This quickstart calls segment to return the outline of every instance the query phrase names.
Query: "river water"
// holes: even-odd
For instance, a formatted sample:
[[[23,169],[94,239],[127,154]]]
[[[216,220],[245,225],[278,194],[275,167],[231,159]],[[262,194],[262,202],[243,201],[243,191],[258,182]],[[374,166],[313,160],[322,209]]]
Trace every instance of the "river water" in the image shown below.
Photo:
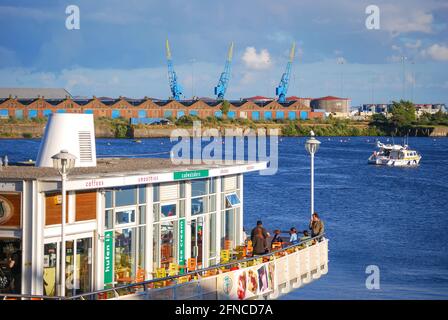
[[[329,273],[318,280],[286,295],[282,299],[448,299],[448,138],[409,138],[409,145],[424,155],[418,168],[391,168],[370,166],[365,162],[373,150],[375,141],[373,137],[330,138],[320,137],[322,144],[316,156],[315,167],[315,210],[320,213],[325,225],[329,242]],[[279,163],[278,171],[275,175],[245,174],[244,196],[245,228],[250,229],[256,220],[261,219],[269,230],[277,228],[286,230],[293,226],[300,230],[307,229],[310,203],[309,196],[309,157],[304,148],[305,138],[284,138],[278,141]],[[99,155],[122,155],[163,152],[156,157],[166,157],[173,144],[167,139],[143,139],[141,143],[135,143],[131,140],[107,139],[97,139],[97,151]],[[10,161],[21,161],[36,157],[40,140],[0,140],[0,155],[8,154]],[[365,284],[367,276],[366,268],[371,265],[378,266],[380,273],[380,290],[368,290]]]

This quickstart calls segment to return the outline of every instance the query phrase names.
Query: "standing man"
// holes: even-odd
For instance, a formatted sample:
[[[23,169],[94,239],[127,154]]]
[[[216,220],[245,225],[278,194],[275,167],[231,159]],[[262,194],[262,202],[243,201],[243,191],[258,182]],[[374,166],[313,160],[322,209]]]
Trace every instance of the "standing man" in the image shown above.
[[[267,239],[269,236],[269,234],[263,226],[262,222],[260,219],[258,222],[257,220],[257,225],[256,227],[252,229],[251,234],[251,239],[252,243],[254,243],[255,235],[257,234],[257,230],[260,229],[261,229],[262,235],[264,239]]]
[[[311,238],[318,237],[316,236],[321,236],[324,232],[324,225],[322,221],[321,221],[317,212],[314,212],[311,219],[310,223],[309,228],[311,231]]]

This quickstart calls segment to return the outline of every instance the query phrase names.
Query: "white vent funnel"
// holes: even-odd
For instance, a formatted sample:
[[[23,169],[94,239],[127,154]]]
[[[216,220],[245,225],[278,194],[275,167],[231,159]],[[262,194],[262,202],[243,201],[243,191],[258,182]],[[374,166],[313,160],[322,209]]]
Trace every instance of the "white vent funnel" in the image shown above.
[[[75,167],[92,167],[96,166],[96,152],[93,114],[74,114],[54,113],[50,115],[40,147],[36,162],[36,167],[53,167],[53,160],[50,158],[64,149],[76,156]]]

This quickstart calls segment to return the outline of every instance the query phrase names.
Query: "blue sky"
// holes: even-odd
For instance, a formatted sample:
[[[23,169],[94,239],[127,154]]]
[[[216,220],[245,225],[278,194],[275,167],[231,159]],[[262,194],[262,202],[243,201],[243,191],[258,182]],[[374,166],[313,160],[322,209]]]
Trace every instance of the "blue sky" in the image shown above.
[[[41,1],[0,0],[0,87],[64,87],[75,96],[115,96],[167,98],[170,94],[167,77],[164,41],[169,38],[176,72],[184,88],[186,98],[197,96],[213,96],[213,89],[223,68],[227,49],[232,40],[235,44],[232,78],[226,96],[230,99],[259,95],[275,97],[275,89],[284,71],[291,42],[296,41],[299,53],[295,57],[288,95],[315,97],[330,95],[350,97],[353,105],[374,102],[387,102],[403,97],[403,67],[399,57],[406,56],[404,96],[418,103],[431,102],[448,103],[448,2],[435,0],[399,0],[393,1],[335,0],[253,0],[237,1],[179,0],[149,1],[129,0]],[[366,7],[372,3],[380,8],[380,30],[369,30],[365,27]],[[67,30],[65,8],[70,5],[77,5],[80,10],[80,30]]]

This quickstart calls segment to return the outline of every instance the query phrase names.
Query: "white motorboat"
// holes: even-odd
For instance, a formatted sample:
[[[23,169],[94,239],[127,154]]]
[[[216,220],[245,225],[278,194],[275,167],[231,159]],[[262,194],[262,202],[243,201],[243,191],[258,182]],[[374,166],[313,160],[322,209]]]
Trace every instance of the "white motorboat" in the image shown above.
[[[384,144],[377,140],[377,146],[379,150],[373,152],[373,153],[368,160],[368,164],[380,165],[395,166],[405,167],[416,166],[418,165],[421,159],[421,155],[417,151],[409,149],[409,145]]]

